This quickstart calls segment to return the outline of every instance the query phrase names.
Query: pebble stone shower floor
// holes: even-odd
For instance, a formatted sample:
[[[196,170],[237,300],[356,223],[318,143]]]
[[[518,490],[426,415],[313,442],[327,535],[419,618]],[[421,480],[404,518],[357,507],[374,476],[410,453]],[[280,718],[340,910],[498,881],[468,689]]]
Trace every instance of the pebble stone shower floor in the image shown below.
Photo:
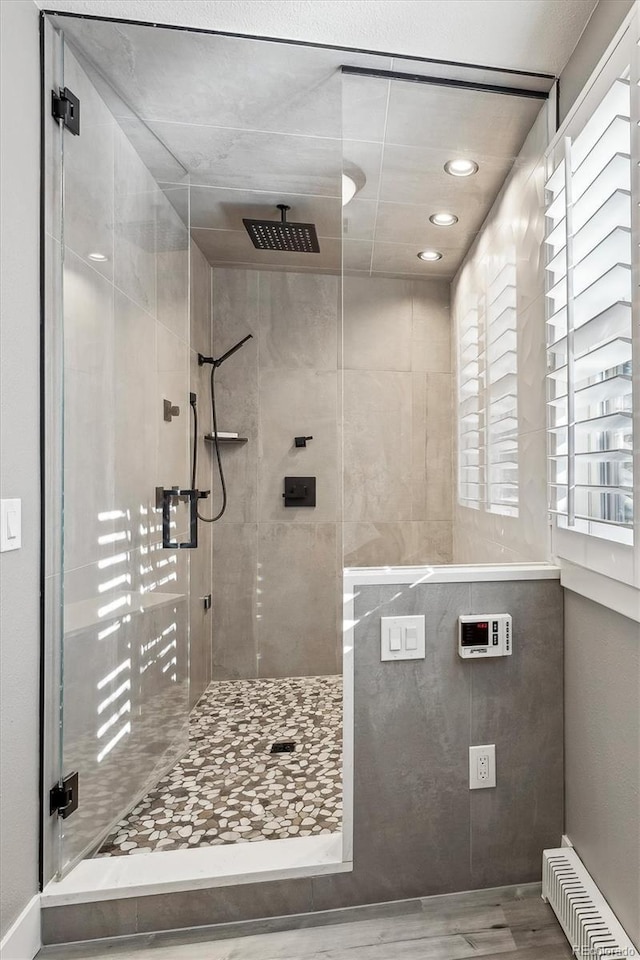
[[[214,845],[336,833],[342,829],[342,678],[338,676],[211,682],[190,716],[188,752],[116,827],[95,855],[100,857],[139,854]],[[293,741],[296,747],[292,753],[270,753],[273,742]]]

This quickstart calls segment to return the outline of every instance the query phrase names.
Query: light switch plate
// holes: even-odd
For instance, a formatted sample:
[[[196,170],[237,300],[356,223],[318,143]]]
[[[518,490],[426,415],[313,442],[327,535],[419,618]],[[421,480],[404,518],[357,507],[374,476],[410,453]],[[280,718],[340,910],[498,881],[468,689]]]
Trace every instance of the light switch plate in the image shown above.
[[[2,499],[0,502],[0,552],[6,552],[16,550],[21,548],[21,499]]]
[[[381,661],[420,659],[425,659],[425,616],[381,617]]]

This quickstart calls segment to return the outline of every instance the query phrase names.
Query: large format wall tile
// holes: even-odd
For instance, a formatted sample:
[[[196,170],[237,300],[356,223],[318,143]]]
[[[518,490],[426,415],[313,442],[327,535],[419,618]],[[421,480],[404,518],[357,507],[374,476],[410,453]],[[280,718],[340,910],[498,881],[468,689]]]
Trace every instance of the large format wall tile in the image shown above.
[[[498,256],[507,254],[516,281],[512,294],[516,317],[517,353],[518,515],[514,517],[501,516],[494,511],[467,508],[454,499],[454,558],[456,562],[519,562],[545,559],[549,556],[547,496],[544,487],[546,468],[539,441],[546,422],[545,380],[546,376],[543,239],[544,233],[544,166],[542,159],[545,131],[545,112],[541,111],[523,150],[461,268],[452,288],[453,313],[459,320],[475,309],[482,309],[487,286],[487,275],[495,272]],[[531,486],[531,478],[541,478],[540,489]]]
[[[411,369],[412,310],[411,281],[365,277],[367,278],[345,277],[343,289],[344,328],[344,366],[345,370],[388,371],[407,371]]]
[[[192,709],[212,678],[212,636],[213,614],[212,609],[206,610],[203,598],[211,594],[213,589],[212,562],[212,530],[210,524],[200,523],[198,534],[198,549],[190,552],[190,572],[189,593],[190,615],[189,625],[190,630],[189,665],[189,702]]]
[[[452,558],[452,521],[348,522],[343,524],[344,536],[344,565],[350,567],[413,565],[425,563],[449,563]]]
[[[254,336],[215,372],[217,418],[219,431],[235,431],[249,441],[243,445],[222,445],[221,456],[228,493],[227,509],[220,523],[254,522],[257,518],[257,482],[259,427],[260,418],[258,384],[258,273],[254,271],[215,269],[213,275],[213,343],[215,355],[219,356],[248,334]],[[222,494],[213,445],[207,443],[207,455],[213,467],[213,502],[207,505],[207,515],[217,512],[221,505]],[[212,416],[210,396],[210,367],[206,366],[207,387],[200,405],[201,419],[205,432],[212,432]]]
[[[259,502],[258,513],[259,521],[303,521],[310,522],[333,521],[337,520],[338,500],[337,376],[336,372],[302,369],[265,369],[260,374],[260,429],[258,475]],[[316,508],[295,507],[285,508],[282,495],[284,476],[316,476]],[[306,447],[296,449],[293,438],[300,435],[313,437]]]
[[[209,366],[198,366],[197,351],[209,356],[212,351],[212,323],[211,284],[212,270],[196,244],[191,242],[189,247],[190,259],[190,390],[196,394],[199,417],[197,443],[198,458],[195,486],[198,490],[212,490],[212,458],[203,436],[210,429]],[[190,674],[189,693],[190,707],[194,705],[212,678],[212,647],[213,609],[206,610],[203,598],[213,594],[212,546],[213,530],[211,524],[200,522],[198,532],[198,549],[190,552]],[[194,437],[192,428],[193,414],[185,405],[185,414],[190,417],[189,442],[190,465],[189,470],[191,475]],[[212,505],[210,501],[200,501],[200,515],[207,515]]]
[[[99,559],[112,552],[113,544],[100,539],[114,532],[112,520],[104,516],[114,510],[115,427],[113,415],[115,395],[114,384],[114,309],[112,284],[68,250],[65,257],[64,283],[65,301],[64,334],[65,392],[64,409],[64,568],[72,569]]]
[[[426,433],[425,467],[424,472],[426,487],[426,507],[425,518],[429,520],[452,520],[452,495],[453,479],[452,458],[453,436],[452,397],[452,377],[448,374],[429,373],[426,377],[426,415],[421,427]]]
[[[212,269],[197,245],[191,240],[190,245],[190,292],[191,298],[190,303],[191,313],[190,346],[193,351],[209,356],[212,352]]]
[[[558,581],[534,581],[508,584],[484,583],[472,585],[473,611],[509,612],[513,618],[513,656],[492,662],[473,665],[471,735],[475,744],[494,743],[496,747],[497,788],[471,792],[471,867],[474,886],[490,887],[500,883],[536,881],[540,878],[540,851],[558,845],[563,826],[563,592]]]
[[[130,522],[130,542],[134,547],[161,538],[161,531],[151,529],[155,508],[155,489],[158,484],[168,486],[179,481],[163,476],[165,472],[158,463],[157,447],[159,422],[162,418],[162,408],[157,396],[156,379],[156,325],[152,317],[116,289],[115,298],[115,351],[116,391],[114,407],[112,414],[116,440],[114,463],[115,495],[115,508],[124,512]]]
[[[190,483],[190,466],[189,455],[191,426],[187,390],[190,378],[189,365],[190,358],[187,344],[161,324],[156,325],[157,350],[157,371],[154,419],[157,425],[157,437],[156,442],[158,483],[167,487],[177,485],[188,489]],[[169,422],[163,419],[163,403],[165,399],[179,407],[180,413]],[[179,533],[187,533],[187,510],[176,513]]]
[[[65,191],[64,218],[64,244],[85,260],[92,253],[102,254],[106,260],[92,262],[97,271],[111,280],[113,274],[114,242],[114,184],[113,179],[115,120],[67,46],[64,57],[65,85],[75,92],[82,104],[82,138],[70,136],[64,138],[64,175],[68,187]]]
[[[258,522],[260,544],[271,524],[336,524],[340,515],[340,427],[343,427],[346,563],[365,565],[448,562],[451,558],[451,413],[450,334],[447,284],[440,281],[408,281],[349,277],[345,282],[344,425],[339,414],[342,376],[336,378],[338,339],[338,284],[336,278],[309,274],[288,274],[215,268],[213,275],[214,350],[220,353],[249,331],[256,337],[217,372],[219,428],[239,431],[249,443],[223,449],[229,503],[222,524]],[[290,580],[290,561],[275,549],[260,558],[260,575],[272,582],[281,577],[283,611],[296,593],[301,617],[313,608],[304,576],[299,589]],[[317,508],[283,508],[283,479],[285,475],[317,476]],[[261,619],[257,655],[266,656],[264,644],[273,642]],[[323,642],[330,645],[322,654],[334,662],[336,654],[331,630]],[[231,652],[233,639],[218,629],[216,643]],[[314,436],[307,448],[294,448],[293,439],[300,434]],[[330,572],[316,555],[316,577],[325,581]],[[214,469],[213,485],[215,504],[220,504],[220,486]],[[305,672],[300,658],[296,670]],[[308,670],[318,671],[310,660]]]
[[[344,378],[344,485],[345,520],[398,521],[412,519],[411,485],[412,477],[411,450],[411,421],[412,377],[410,373],[378,371],[345,371]]]
[[[259,656],[258,671],[260,677],[277,677],[333,674],[341,672],[335,656],[335,637],[338,630],[338,564],[335,523],[260,523],[258,529],[259,591],[256,603],[259,637]]]
[[[262,272],[259,276],[260,294],[260,369],[289,367],[322,370],[335,370],[337,366],[338,334],[338,279],[333,276],[322,276],[311,274],[277,273]]]
[[[189,311],[189,269],[190,243],[188,230],[171,204],[179,202],[171,195],[187,193],[187,187],[177,187],[164,192],[158,191],[156,195],[156,287],[157,305],[156,312],[157,320],[169,329],[178,337],[188,343],[190,326]]]
[[[122,134],[116,138],[115,151],[114,240],[114,284],[140,306],[151,313],[155,313],[156,303],[156,214],[161,192],[128,140]]]
[[[412,299],[412,341],[411,345],[412,361],[411,370],[435,373],[447,373],[451,371],[451,321],[449,301],[449,285],[447,281],[411,281]]]
[[[233,679],[257,677],[257,590],[261,573],[258,567],[257,541],[258,529],[256,523],[216,523],[212,529],[213,551],[213,640],[212,679]]]

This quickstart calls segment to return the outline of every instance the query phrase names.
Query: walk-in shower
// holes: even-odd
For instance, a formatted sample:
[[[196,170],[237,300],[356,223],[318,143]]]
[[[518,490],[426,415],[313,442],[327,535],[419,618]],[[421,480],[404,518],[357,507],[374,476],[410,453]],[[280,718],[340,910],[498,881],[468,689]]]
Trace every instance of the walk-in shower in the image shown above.
[[[548,93],[549,78],[507,75],[449,65],[436,66],[338,50],[281,43],[52,14],[45,19],[45,90],[70,90],[83,111],[79,136],[46,114],[46,221],[47,246],[46,403],[47,629],[46,790],[77,791],[77,810],[44,815],[45,880],[83,875],[99,886],[107,861],[122,885],[149,853],[163,878],[191,851],[201,876],[227,876],[229,844],[247,876],[273,869],[334,872],[351,870],[353,858],[353,646],[348,640],[353,599],[343,588],[343,568],[448,563],[455,559],[453,529],[454,420],[450,286],[508,175],[527,168],[518,155]],[[490,420],[495,517],[515,515],[518,442],[507,420],[517,412],[514,303],[517,269],[509,242],[489,261],[482,317],[467,316],[462,351],[468,493],[484,483],[473,442],[486,415]],[[493,371],[474,355],[487,314],[497,322],[487,346]],[[491,396],[485,405],[477,388],[486,372]],[[158,509],[155,490],[163,492],[164,520]],[[191,530],[196,502],[197,549]],[[361,663],[373,675],[381,664]]]

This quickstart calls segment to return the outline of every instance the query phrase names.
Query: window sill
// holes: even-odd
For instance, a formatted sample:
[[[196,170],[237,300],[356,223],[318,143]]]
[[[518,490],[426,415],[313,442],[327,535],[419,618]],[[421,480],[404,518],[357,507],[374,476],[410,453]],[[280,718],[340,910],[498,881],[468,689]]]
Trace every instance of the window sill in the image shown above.
[[[561,572],[560,579],[562,586],[640,624],[640,589],[630,584],[619,581],[566,560],[560,558],[559,563]]]

